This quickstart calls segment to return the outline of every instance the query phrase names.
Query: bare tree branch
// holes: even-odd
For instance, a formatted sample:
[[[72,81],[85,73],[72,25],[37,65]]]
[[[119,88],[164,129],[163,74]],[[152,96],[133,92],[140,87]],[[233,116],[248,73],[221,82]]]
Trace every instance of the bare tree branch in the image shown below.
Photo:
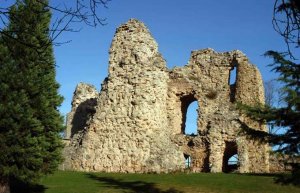
[[[106,18],[100,17],[100,13],[102,8],[108,8],[108,3],[112,0],[64,0],[58,1],[58,4],[56,4],[50,0],[50,3],[44,0],[31,0],[37,3],[44,5],[46,10],[51,10],[52,16],[52,23],[50,28],[48,31],[50,42],[46,45],[40,45],[46,47],[52,44],[53,45],[58,46],[71,41],[69,40],[62,42],[58,40],[62,33],[67,32],[77,32],[81,30],[74,28],[74,23],[83,23],[86,25],[93,27],[106,25]],[[9,21],[12,16],[9,11],[18,4],[16,0],[5,0],[0,7],[0,35],[13,40],[18,41],[11,31],[7,31],[9,25]],[[17,42],[23,44],[26,46],[35,48],[27,42]],[[35,10],[31,10],[36,14],[40,14]],[[27,34],[34,33],[34,31],[28,31]],[[19,3],[23,3],[25,0],[19,0]],[[21,19],[19,18],[13,18],[16,19]]]
[[[265,82],[264,81],[265,97],[265,104],[271,107],[273,107],[277,99],[276,96],[277,92],[278,94],[278,89],[276,84],[276,80],[272,79],[274,80],[269,80]]]
[[[292,49],[291,46],[296,47],[294,48],[299,48],[300,44],[300,1],[298,0],[275,0],[273,11],[273,20],[272,18],[273,27],[275,30],[277,32],[283,37],[285,42],[287,46],[287,52],[293,60],[295,58],[292,53]]]

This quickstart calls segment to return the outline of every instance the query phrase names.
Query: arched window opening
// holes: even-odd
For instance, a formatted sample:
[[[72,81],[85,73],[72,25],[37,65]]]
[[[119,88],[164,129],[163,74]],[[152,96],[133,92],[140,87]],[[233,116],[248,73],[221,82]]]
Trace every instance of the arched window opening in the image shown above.
[[[229,76],[228,83],[230,87],[230,101],[233,102],[234,102],[235,98],[236,85],[237,69],[238,68],[234,67],[230,70]]]
[[[237,69],[238,68],[234,67],[230,69],[229,81],[229,85],[234,85],[236,83]]]
[[[185,164],[185,168],[190,168],[191,166],[191,156],[186,154],[184,154]]]
[[[197,129],[198,110],[198,103],[195,98],[194,95],[188,95],[181,98],[182,122],[182,127],[181,129],[183,134],[192,136],[196,136],[198,134]]]
[[[236,142],[230,142],[226,141],[225,144],[225,148],[223,158],[223,172],[229,173],[227,172],[232,172],[238,169],[238,161],[237,146]]]
[[[197,132],[197,123],[198,113],[197,111],[198,107],[198,103],[196,100],[189,105],[186,116],[185,132],[186,135],[191,135],[191,136],[199,134]]]

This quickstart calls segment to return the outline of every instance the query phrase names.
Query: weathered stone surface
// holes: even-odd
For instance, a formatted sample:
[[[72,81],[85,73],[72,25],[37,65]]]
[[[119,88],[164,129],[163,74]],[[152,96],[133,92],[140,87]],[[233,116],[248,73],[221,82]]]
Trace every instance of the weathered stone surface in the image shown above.
[[[247,138],[241,132],[241,120],[250,126],[266,132],[266,127],[242,115],[234,108],[237,101],[247,104],[264,103],[264,97],[262,80],[258,69],[250,63],[244,54],[238,50],[222,53],[218,53],[211,49],[206,49],[192,52],[190,60],[186,66],[167,70],[165,61],[158,51],[157,44],[144,24],[136,20],[132,19],[117,29],[110,49],[109,74],[102,85],[102,89],[99,96],[92,87],[80,85],[76,89],[72,104],[72,110],[68,118],[68,132],[71,139],[64,152],[65,157],[64,168],[73,170],[119,172],[167,172],[185,169],[185,158],[191,158],[190,169],[195,172],[207,171],[216,172],[227,172],[233,169],[228,163],[228,158],[237,153],[240,161],[237,170],[241,172],[269,172],[269,166],[268,145]],[[197,101],[199,105],[198,112],[198,134],[191,136],[185,134],[185,124],[187,108],[193,101]],[[234,68],[237,70],[235,84],[230,84],[230,77]],[[83,103],[86,110],[78,110]],[[76,134],[72,134],[72,129],[75,125]],[[77,111],[81,112],[79,117],[74,116]],[[86,99],[92,103],[85,103]]]
[[[299,156],[296,156],[283,154],[276,152],[271,152],[269,161],[270,159],[269,165],[270,165],[269,169],[271,173],[280,173],[290,171],[288,172],[295,171],[295,167],[300,164],[300,160]]]
[[[95,108],[98,95],[99,95],[95,87],[91,85],[83,83],[79,83],[76,88],[73,96],[72,103],[72,108],[71,112],[67,114],[67,118],[66,123],[67,121],[67,127],[65,133],[65,139],[69,139],[75,135],[75,134],[84,129],[88,121],[92,116],[95,112]]]

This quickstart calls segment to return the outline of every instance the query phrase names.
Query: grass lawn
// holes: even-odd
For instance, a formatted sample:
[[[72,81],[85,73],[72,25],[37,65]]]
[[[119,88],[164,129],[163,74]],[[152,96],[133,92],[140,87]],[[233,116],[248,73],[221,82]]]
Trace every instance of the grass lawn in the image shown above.
[[[275,183],[274,176],[270,175],[224,174],[198,173],[194,173],[188,174],[184,173],[168,174],[131,174],[93,173],[57,171],[55,174],[42,178],[41,183],[44,187],[43,193],[181,193],[185,192],[214,193],[293,193],[300,193],[300,188],[292,185],[282,185]]]

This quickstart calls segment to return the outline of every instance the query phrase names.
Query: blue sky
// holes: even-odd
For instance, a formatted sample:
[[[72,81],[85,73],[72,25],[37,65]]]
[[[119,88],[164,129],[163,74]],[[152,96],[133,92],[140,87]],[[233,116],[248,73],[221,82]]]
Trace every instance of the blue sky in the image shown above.
[[[236,49],[240,50],[246,54],[252,63],[257,65],[263,76],[264,80],[274,79],[277,75],[270,72],[270,68],[265,66],[273,61],[263,56],[264,52],[271,49],[280,51],[284,51],[286,48],[282,38],[273,30],[272,21],[273,1],[261,0],[252,0],[248,1],[234,0],[224,0],[220,1],[204,0],[153,0],[149,1],[133,0],[120,1],[116,0],[112,0],[108,5],[108,9],[101,9],[99,15],[107,19],[107,25],[94,28],[86,26],[83,24],[76,24],[75,28],[82,28],[80,32],[74,33],[66,33],[61,36],[59,41],[71,40],[73,42],[54,48],[57,65],[57,81],[61,84],[60,92],[65,98],[64,102],[60,108],[61,113],[65,115],[71,108],[71,102],[74,89],[79,82],[85,82],[95,85],[99,91],[102,82],[107,75],[108,63],[108,51],[116,28],[121,24],[126,22],[131,18],[139,19],[145,23],[158,43],[160,51],[167,62],[168,67],[179,66],[185,65],[189,59],[190,54],[192,50],[203,49],[209,47],[219,52],[230,51]],[[194,119],[195,112],[188,116],[187,122],[190,122],[189,118]]]

